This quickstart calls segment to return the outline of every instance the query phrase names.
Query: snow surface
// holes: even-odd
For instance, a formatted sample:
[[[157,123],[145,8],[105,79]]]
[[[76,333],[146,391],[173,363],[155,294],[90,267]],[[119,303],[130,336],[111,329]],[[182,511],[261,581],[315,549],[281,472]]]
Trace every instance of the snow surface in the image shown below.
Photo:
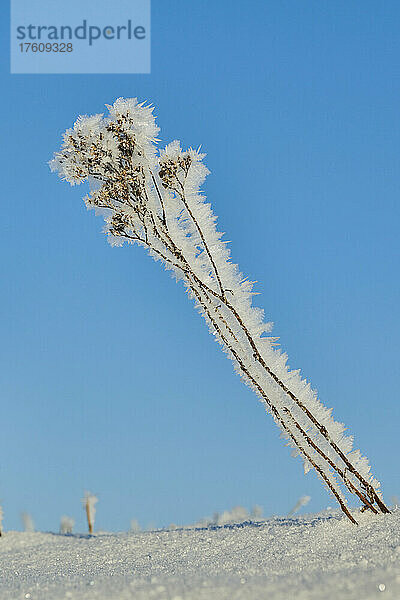
[[[388,515],[374,515],[354,513],[359,522],[358,528],[336,513],[323,513],[296,518],[271,518],[264,521],[205,528],[186,528],[133,533],[100,533],[90,536],[82,534],[68,535],[41,533],[6,532],[0,539],[0,600],[35,600],[84,599],[119,600],[130,599],[189,600],[219,599],[318,600],[349,599],[366,600],[380,598],[387,600],[400,598],[400,509]]]

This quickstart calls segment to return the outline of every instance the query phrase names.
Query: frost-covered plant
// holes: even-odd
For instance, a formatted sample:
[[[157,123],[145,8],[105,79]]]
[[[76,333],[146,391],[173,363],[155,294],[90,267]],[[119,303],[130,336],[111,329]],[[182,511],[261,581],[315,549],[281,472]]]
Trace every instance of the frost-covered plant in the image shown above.
[[[221,513],[215,512],[213,517],[205,517],[200,520],[194,525],[198,527],[218,527],[236,523],[240,523],[251,520],[258,520],[262,519],[263,511],[262,507],[256,504],[250,512],[244,507],[240,506],[235,506],[230,510],[226,510]]]
[[[86,513],[87,520],[88,524],[88,530],[91,535],[93,532],[93,526],[94,526],[96,510],[95,505],[98,501],[98,498],[90,492],[86,491],[82,500],[83,507]]]
[[[71,517],[65,515],[61,517],[60,526],[60,533],[63,534],[72,534],[74,525],[75,525],[75,520]]]
[[[32,517],[29,513],[25,512],[21,512],[21,518],[23,525],[24,531],[27,532],[33,532],[35,531],[35,527],[34,522]]]
[[[289,511],[288,516],[291,516],[297,513],[302,507],[307,505],[311,499],[311,497],[307,495],[303,495],[305,496],[301,496],[291,510]]]
[[[239,523],[250,520],[250,515],[248,511],[245,507],[239,506],[234,506],[231,510],[227,510],[218,516],[218,519],[216,525],[221,526],[228,524],[235,523]]]
[[[250,516],[254,520],[261,520],[263,517],[263,510],[262,506],[258,505],[256,505],[252,508]]]
[[[216,219],[200,188],[208,172],[203,162],[204,154],[191,148],[183,150],[177,140],[158,151],[156,145],[158,131],[151,107],[132,99],[119,98],[108,109],[108,115],[82,116],[65,132],[61,150],[55,154],[50,166],[72,185],[88,180],[92,190],[85,198],[86,206],[104,214],[108,239],[112,245],[136,244],[146,249],[181,281],[218,342],[234,364],[236,370],[247,384],[255,391],[293,449],[293,454],[303,457],[305,473],[313,468],[351,521],[356,522],[348,508],[344,490],[356,495],[365,507],[374,512],[388,512],[379,490],[379,482],[371,475],[368,461],[358,450],[354,450],[352,437],[344,435],[345,426],[334,420],[331,413],[319,400],[316,393],[298,371],[288,368],[287,356],[276,347],[276,338],[270,337],[271,323],[264,322],[263,311],[252,304],[253,286],[231,261],[229,249],[216,228]]]
[[[134,519],[131,519],[130,524],[130,531],[134,533],[137,533],[141,531],[141,528],[139,523],[138,520]]]

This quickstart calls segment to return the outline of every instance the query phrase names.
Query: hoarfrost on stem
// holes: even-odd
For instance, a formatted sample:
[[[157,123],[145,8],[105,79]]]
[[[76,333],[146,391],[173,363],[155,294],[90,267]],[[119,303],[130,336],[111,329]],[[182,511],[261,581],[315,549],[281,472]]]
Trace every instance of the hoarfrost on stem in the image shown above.
[[[276,345],[276,338],[269,335],[273,324],[264,321],[263,311],[253,305],[253,284],[240,273],[237,265],[231,262],[230,251],[216,228],[216,219],[200,188],[209,171],[203,163],[205,155],[192,148],[183,150],[177,140],[158,151],[156,145],[159,129],[156,125],[152,107],[133,99],[118,98],[108,109],[108,115],[80,116],[73,127],[65,132],[61,149],[50,162],[51,168],[72,185],[89,180],[91,192],[85,197],[86,206],[104,214],[105,230],[111,245],[137,244],[146,248],[155,260],[161,261],[185,287],[215,338],[232,361],[237,372],[256,393],[281,430],[294,454],[303,457],[305,472],[313,468],[351,521],[356,522],[348,509],[345,490],[359,497],[364,507],[374,512],[389,512],[381,497],[379,482],[372,476],[367,459],[357,450],[352,450],[353,438],[345,435],[345,426],[332,418],[332,410],[325,407],[307,381],[301,377],[300,372],[289,368],[286,355]]]

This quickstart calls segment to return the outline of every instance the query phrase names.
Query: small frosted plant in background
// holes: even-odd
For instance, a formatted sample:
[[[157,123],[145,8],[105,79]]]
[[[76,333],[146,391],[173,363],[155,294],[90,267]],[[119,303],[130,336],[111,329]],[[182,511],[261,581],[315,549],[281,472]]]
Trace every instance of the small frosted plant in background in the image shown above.
[[[21,512],[21,518],[23,526],[24,531],[27,532],[34,532],[35,530],[34,522],[32,517],[29,513],[25,512]]]
[[[75,525],[75,520],[72,518],[65,515],[61,517],[60,526],[60,533],[63,534],[72,534],[74,525]]]
[[[218,527],[230,524],[240,523],[251,520],[261,520],[263,515],[263,510],[261,506],[255,505],[250,513],[245,507],[239,506],[235,506],[230,510],[226,510],[221,513],[215,512],[212,517],[205,517],[199,520],[195,525],[198,527]]]
[[[3,534],[3,522],[4,514],[3,509],[0,505],[0,538]]]
[[[84,497],[82,500],[83,507],[86,513],[88,528],[89,533],[92,534],[95,521],[96,510],[95,506],[98,501],[97,497],[89,492],[85,492]]]
[[[224,511],[222,514],[218,515],[218,518],[215,525],[222,526],[227,524],[238,523],[250,520],[250,515],[248,511],[245,507],[240,506],[236,506],[229,510]]]
[[[250,515],[253,520],[261,520],[263,517],[263,510],[262,506],[258,505],[255,505],[252,509],[251,514],[252,515]]]
[[[72,185],[89,180],[91,191],[85,198],[86,206],[104,215],[106,233],[111,245],[135,244],[148,250],[151,256],[162,263],[184,286],[217,341],[234,364],[235,369],[246,383],[253,389],[282,432],[295,456],[302,456],[305,471],[314,470],[350,520],[357,523],[348,508],[346,492],[357,496],[363,506],[374,513],[389,512],[382,499],[379,482],[372,476],[367,459],[357,450],[353,450],[353,438],[345,435],[345,425],[334,420],[331,411],[322,404],[308,382],[301,377],[300,372],[289,368],[286,355],[276,346],[276,338],[270,336],[271,324],[264,321],[262,309],[253,306],[253,285],[231,261],[229,249],[216,228],[216,219],[200,188],[208,172],[203,162],[205,155],[191,148],[183,151],[178,140],[157,151],[156,141],[159,130],[155,123],[153,109],[132,99],[119,98],[108,110],[108,115],[81,116],[64,134],[62,147],[50,163],[51,168]]]
[[[136,519],[132,519],[130,522],[130,531],[134,533],[136,533],[140,532],[141,528],[139,523]]]
[[[292,509],[289,511],[288,516],[291,516],[297,513],[302,507],[307,505],[311,499],[311,497],[307,495],[303,495],[305,496],[300,497]]]

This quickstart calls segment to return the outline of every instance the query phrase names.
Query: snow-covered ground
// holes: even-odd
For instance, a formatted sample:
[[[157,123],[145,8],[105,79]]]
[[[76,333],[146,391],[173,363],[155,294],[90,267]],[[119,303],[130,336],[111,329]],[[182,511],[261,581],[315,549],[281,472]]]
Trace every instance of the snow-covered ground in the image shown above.
[[[339,515],[319,514],[296,518],[273,518],[260,522],[249,522],[212,528],[188,528],[135,533],[80,535],[64,535],[45,533],[6,532],[0,540],[0,600],[28,600],[90,599],[115,600],[254,599],[283,600],[400,599],[400,510],[388,515],[356,514],[360,524],[357,528]]]

